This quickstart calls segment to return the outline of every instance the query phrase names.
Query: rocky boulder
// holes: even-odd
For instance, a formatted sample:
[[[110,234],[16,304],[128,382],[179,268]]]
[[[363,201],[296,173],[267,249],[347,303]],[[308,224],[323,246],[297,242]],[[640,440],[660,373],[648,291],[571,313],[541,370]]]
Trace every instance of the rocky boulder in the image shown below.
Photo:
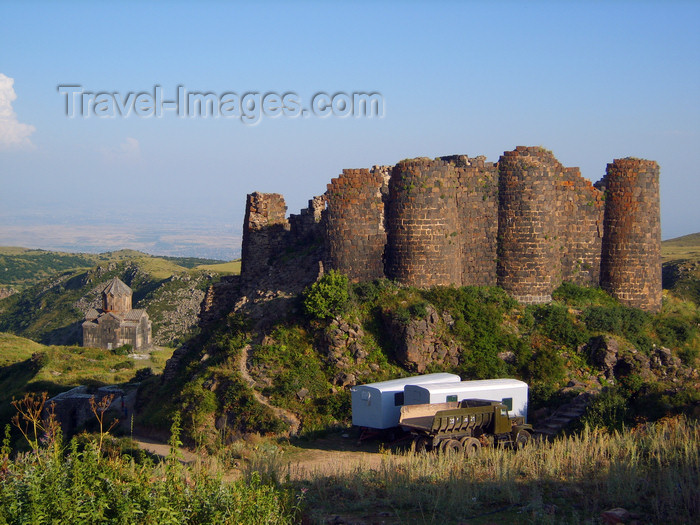
[[[365,334],[361,326],[355,323],[349,323],[342,319],[334,319],[324,333],[321,339],[321,345],[327,356],[328,363],[340,369],[348,369],[354,363],[363,363],[369,353],[364,349],[363,339]]]
[[[592,364],[604,372],[606,379],[614,379],[614,368],[618,361],[619,349],[619,343],[612,336],[602,335],[590,339],[584,350],[586,351]]]
[[[425,317],[412,318],[407,321],[389,310],[384,311],[382,316],[385,327],[394,345],[394,356],[402,365],[412,371],[423,373],[430,363],[453,366],[458,365],[461,348],[449,338],[444,336],[447,332],[447,327],[451,319],[441,316],[432,305],[426,305],[426,313]]]

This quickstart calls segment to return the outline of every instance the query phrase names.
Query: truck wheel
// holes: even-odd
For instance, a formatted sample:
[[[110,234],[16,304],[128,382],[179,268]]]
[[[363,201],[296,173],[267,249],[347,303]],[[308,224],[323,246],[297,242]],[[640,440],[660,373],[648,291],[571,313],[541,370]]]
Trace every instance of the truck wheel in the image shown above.
[[[453,452],[454,453],[461,453],[463,449],[461,443],[454,439],[448,439],[441,442],[439,446],[440,448],[440,452],[445,453]]]
[[[430,440],[425,437],[419,437],[414,440],[414,448],[416,454],[426,453],[430,451]]]
[[[515,440],[515,448],[521,449],[530,442],[531,438],[531,434],[526,430],[520,430],[517,434]]]
[[[481,442],[477,439],[473,437],[468,437],[461,440],[464,452],[466,457],[470,457],[475,455],[479,453],[481,446]]]

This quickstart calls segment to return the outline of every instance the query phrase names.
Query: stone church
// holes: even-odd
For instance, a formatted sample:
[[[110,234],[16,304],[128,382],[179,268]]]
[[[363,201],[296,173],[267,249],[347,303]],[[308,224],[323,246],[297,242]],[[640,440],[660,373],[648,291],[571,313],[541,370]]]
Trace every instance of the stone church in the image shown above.
[[[102,309],[91,308],[86,314],[86,319],[83,323],[83,346],[101,348],[110,350],[129,343],[134,350],[146,348],[151,345],[151,333],[152,327],[148,315],[144,309],[132,309],[132,289],[115,276],[108,284],[102,292]]]

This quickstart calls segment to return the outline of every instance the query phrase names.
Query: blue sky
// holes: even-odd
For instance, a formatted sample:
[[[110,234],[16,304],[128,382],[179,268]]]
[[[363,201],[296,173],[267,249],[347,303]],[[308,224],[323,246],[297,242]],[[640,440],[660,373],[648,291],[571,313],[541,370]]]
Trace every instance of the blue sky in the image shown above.
[[[184,227],[193,222],[240,228],[246,194],[255,191],[284,193],[290,212],[295,213],[344,169],[392,163],[407,157],[455,154],[486,155],[491,162],[517,145],[545,145],[565,166],[579,166],[586,177],[596,182],[614,158],[634,156],[656,160],[661,166],[663,238],[700,231],[700,177],[700,2],[389,2],[289,3],[161,2],[41,3],[0,2],[0,73],[11,80],[15,99],[8,103],[8,80],[0,83],[0,122],[10,130],[0,133],[0,226],[27,220],[71,224],[89,217],[99,222],[167,220]],[[305,105],[316,92],[379,92],[384,98],[384,118],[264,118],[254,127],[233,118],[179,118],[168,112],[161,118],[66,118],[65,101],[56,86],[79,83],[85,91],[119,93],[150,91],[159,84],[167,98],[181,85],[190,91],[297,93]]]

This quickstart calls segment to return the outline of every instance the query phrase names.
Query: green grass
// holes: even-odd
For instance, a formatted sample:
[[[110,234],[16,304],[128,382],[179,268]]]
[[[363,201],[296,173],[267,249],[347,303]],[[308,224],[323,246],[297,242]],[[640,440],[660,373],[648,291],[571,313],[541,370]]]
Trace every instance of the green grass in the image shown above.
[[[5,421],[12,412],[8,403],[14,398],[19,398],[26,392],[48,391],[51,396],[79,385],[98,386],[125,383],[133,379],[140,369],[151,368],[154,373],[161,373],[167,360],[174,353],[172,348],[155,349],[147,359],[132,359],[123,355],[116,355],[108,350],[71,346],[45,346],[30,340],[5,333],[0,333],[0,422]]]
[[[680,237],[663,241],[661,246],[662,258],[664,262],[672,260],[685,259],[692,259],[696,260],[700,259],[700,232]]]
[[[195,268],[201,270],[206,270],[213,271],[219,273],[223,275],[236,275],[240,274],[241,266],[241,260],[234,260],[234,261],[212,264],[201,264],[196,266]]]

